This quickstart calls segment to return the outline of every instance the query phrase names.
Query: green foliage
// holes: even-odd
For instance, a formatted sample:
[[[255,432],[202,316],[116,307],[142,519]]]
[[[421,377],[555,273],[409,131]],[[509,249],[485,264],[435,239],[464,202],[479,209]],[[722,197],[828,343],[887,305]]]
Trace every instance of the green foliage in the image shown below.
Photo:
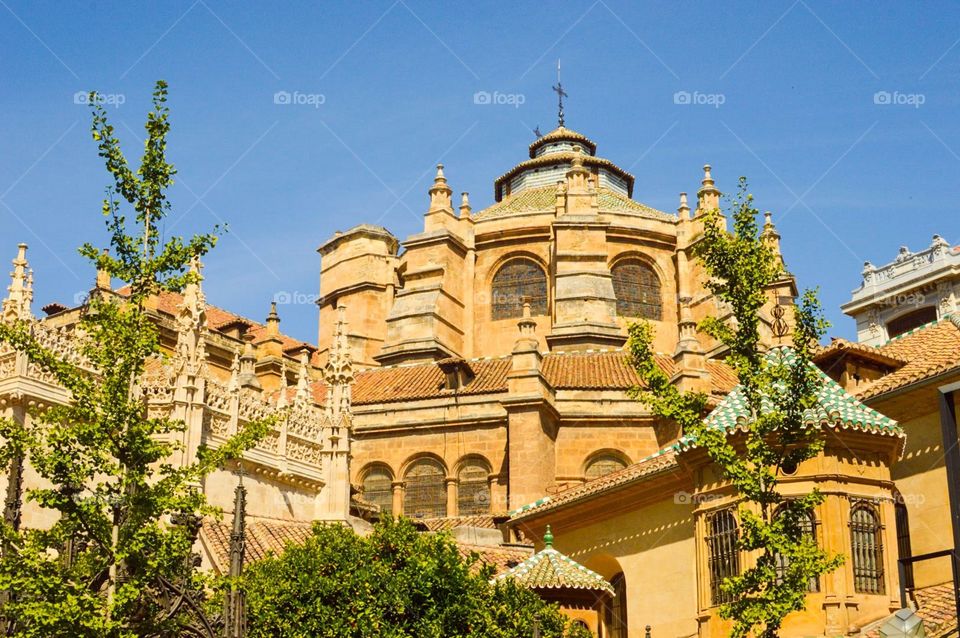
[[[779,356],[768,357],[761,341],[761,311],[768,298],[767,288],[783,275],[781,263],[763,240],[745,178],[741,178],[739,191],[732,207],[733,232],[726,231],[719,209],[705,212],[704,233],[695,249],[710,276],[707,288],[732,309],[733,322],[710,316],[697,327],[728,348],[727,362],[738,376],[750,414],[747,427],[735,433],[704,425],[705,395],[679,391],[653,360],[651,327],[643,322],[630,327],[629,350],[645,387],[635,389],[634,396],[650,405],[655,415],[678,422],[684,434],[693,436],[741,496],[739,549],[758,553],[757,563],[722,585],[733,601],[720,607],[720,616],[734,620],[733,637],[739,638],[752,632],[765,637],[776,636],[787,614],[804,609],[810,580],[839,567],[843,557],[827,555],[803,530],[803,523],[824,497],[816,490],[800,498],[785,499],[777,489],[780,469],[797,465],[818,455],[824,445],[820,428],[804,423],[804,411],[814,406],[820,381],[811,363],[812,354],[827,327],[815,291],[805,291],[795,309],[792,355],[778,349]],[[787,567],[778,573],[778,556]]]
[[[113,255],[109,255],[88,244],[79,250],[99,268],[131,284],[131,296],[93,295],[76,329],[77,343],[95,374],[64,360],[38,343],[28,322],[0,325],[0,339],[14,346],[71,393],[72,402],[33,414],[28,426],[10,421],[0,422],[0,460],[6,463],[21,453],[46,484],[29,490],[26,497],[50,512],[51,528],[19,531],[3,526],[0,565],[0,591],[14,592],[0,610],[5,617],[17,619],[17,636],[45,637],[178,635],[176,618],[167,618],[153,594],[162,580],[192,585],[189,574],[191,539],[185,526],[171,525],[171,518],[212,513],[197,489],[205,475],[254,444],[267,428],[265,423],[254,424],[218,450],[201,449],[194,463],[174,463],[185,426],[181,421],[148,417],[145,400],[136,388],[149,360],[162,358],[158,330],[142,308],[146,296],[160,290],[179,291],[196,276],[187,270],[192,259],[201,257],[215,244],[216,235],[199,235],[186,242],[177,236],[162,241],[151,229],[170,211],[165,192],[175,171],[165,158],[168,118],[166,83],[158,81],[146,127],[148,136],[140,168],[134,173],[128,166],[104,110],[95,98],[92,131],[115,185],[103,205]],[[118,195],[137,212],[131,224],[112,196]]]
[[[289,545],[279,557],[271,557],[254,564],[245,575],[251,638],[426,638],[443,637],[514,638],[533,635],[534,618],[538,618],[543,638],[567,636],[581,638],[581,630],[571,627],[566,634],[567,620],[556,607],[543,602],[536,594],[509,581],[490,585],[491,568],[478,563],[476,556],[465,560],[450,536],[419,533],[408,520],[401,519],[380,522],[369,536],[363,538],[344,526],[316,524],[313,534],[304,545]]]

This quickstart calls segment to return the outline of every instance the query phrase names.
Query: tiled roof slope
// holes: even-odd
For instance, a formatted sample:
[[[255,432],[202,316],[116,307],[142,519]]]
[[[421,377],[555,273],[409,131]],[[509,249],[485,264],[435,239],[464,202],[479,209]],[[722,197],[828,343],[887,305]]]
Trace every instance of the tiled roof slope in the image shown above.
[[[423,524],[430,531],[443,531],[463,527],[470,527],[486,529],[498,529],[493,515],[475,515],[473,516],[467,516],[436,518],[419,519],[418,522]]]
[[[483,220],[517,214],[542,212],[551,214],[556,208],[556,185],[524,189],[509,196],[474,215],[475,220]],[[601,213],[622,213],[666,221],[675,221],[676,217],[636,201],[620,193],[601,187],[598,191],[598,205]]]
[[[891,340],[877,348],[882,354],[907,362],[902,367],[868,385],[857,394],[860,399],[867,399],[897,389],[928,378],[955,370],[960,371],[960,316],[951,316],[933,323],[925,325]]]
[[[626,390],[638,384],[639,379],[624,350],[609,351],[556,352],[544,354],[542,371],[547,382],[555,389]],[[443,389],[444,375],[435,363],[374,368],[357,372],[351,400],[358,405],[437,398],[452,395],[452,391]],[[511,360],[508,356],[492,359],[477,359],[467,361],[475,376],[471,383],[457,391],[458,396],[506,392]],[[720,395],[729,392],[737,382],[729,367],[722,361],[708,361],[707,368],[711,375],[713,394]],[[675,371],[674,362],[668,355],[657,355],[657,362],[669,375]],[[326,389],[315,388],[315,400],[322,403]]]
[[[530,514],[557,508],[568,504],[590,498],[677,467],[677,449],[665,448],[620,470],[615,471],[554,495],[546,496],[535,502],[524,506],[510,513],[514,520]]]
[[[465,559],[470,559],[472,554],[478,555],[478,562],[493,567],[495,576],[499,575],[518,565],[531,556],[533,547],[517,546],[496,546],[476,545],[464,543],[458,543],[458,550]]]
[[[819,363],[840,354],[853,353],[862,358],[893,368],[898,368],[907,362],[895,357],[877,347],[857,342],[852,342],[842,338],[833,338],[830,344],[819,349],[813,358],[815,362]]]
[[[255,344],[266,338],[266,325],[241,316],[221,308],[208,304],[206,308],[207,328],[211,330],[218,330],[222,327],[239,322],[250,325],[246,332],[253,335]],[[160,312],[174,316],[179,313],[183,298],[182,294],[165,291],[157,294],[157,308]],[[316,349],[313,345],[281,333],[279,337],[282,343],[282,347],[285,352],[297,352],[305,347]],[[117,294],[124,296],[129,294],[129,287],[125,286],[116,290]]]
[[[289,543],[304,544],[311,534],[312,524],[308,522],[290,521],[256,520],[247,522],[245,530],[245,565],[261,560],[271,554],[280,554]],[[201,529],[201,539],[208,549],[215,569],[222,574],[229,571],[230,557],[230,542],[231,526],[225,522],[211,519],[205,519]]]
[[[599,575],[554,549],[549,541],[544,549],[514,567],[496,577],[494,580],[514,579],[519,585],[532,589],[577,589],[599,591],[605,591],[613,595],[614,591],[611,585]]]
[[[829,427],[851,428],[898,436],[904,436],[897,422],[864,405],[814,365],[810,364],[820,380],[821,386],[817,393],[818,401],[816,407],[808,409],[803,416],[808,424],[817,424]],[[709,414],[705,422],[708,427],[716,427],[731,431],[748,423],[750,413],[743,390],[738,386]],[[791,366],[795,360],[795,353],[790,347],[774,348],[768,353],[767,359],[771,364],[781,361]],[[681,441],[681,445],[695,442],[683,440],[690,438],[685,436]],[[770,409],[769,402],[764,398],[764,409]]]
[[[954,592],[953,583],[945,583],[914,590],[911,595],[916,603],[916,613],[923,621],[926,638],[945,638],[949,636],[957,636],[957,622],[954,598]],[[889,616],[878,621],[861,634],[862,638],[881,638],[880,629],[889,618]]]

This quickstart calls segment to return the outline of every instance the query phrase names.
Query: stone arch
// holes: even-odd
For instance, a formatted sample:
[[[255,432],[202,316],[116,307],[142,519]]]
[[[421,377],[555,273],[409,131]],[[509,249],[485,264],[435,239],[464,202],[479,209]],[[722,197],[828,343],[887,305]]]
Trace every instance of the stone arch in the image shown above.
[[[403,475],[403,515],[413,518],[430,518],[445,517],[447,513],[447,480],[448,474],[446,464],[436,455],[427,453],[414,456],[404,464]]]
[[[586,480],[591,480],[617,470],[625,468],[631,464],[629,457],[621,451],[611,448],[605,448],[593,452],[585,458],[581,468],[582,474]]]
[[[657,264],[644,254],[635,251],[619,254],[610,264],[610,269],[616,301],[617,312],[619,316],[640,318],[659,321],[664,318],[664,274]]]
[[[477,454],[468,454],[461,458],[454,467],[454,473],[457,484],[457,514],[462,516],[467,515],[477,515],[489,513],[491,504],[490,476],[492,472],[492,465],[484,456]]]
[[[393,514],[393,483],[396,475],[387,463],[379,461],[375,461],[365,465],[361,470],[358,476],[362,487],[364,499],[379,506],[381,513]]]
[[[531,315],[536,316],[549,316],[551,304],[550,270],[540,257],[526,251],[516,251],[503,256],[488,271],[485,289],[489,291],[490,316],[494,320],[517,318],[522,315],[522,296],[531,296]]]

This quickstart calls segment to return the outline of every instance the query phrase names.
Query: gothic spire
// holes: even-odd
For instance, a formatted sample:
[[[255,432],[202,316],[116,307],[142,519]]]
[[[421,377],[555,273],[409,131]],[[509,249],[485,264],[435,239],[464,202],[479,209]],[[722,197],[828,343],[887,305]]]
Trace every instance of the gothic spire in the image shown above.
[[[33,296],[32,285],[32,273],[29,269],[26,257],[27,244],[19,243],[17,256],[11,261],[15,269],[10,273],[11,282],[7,289],[9,295],[3,300],[2,309],[3,321],[8,323],[18,320],[30,320],[32,316],[30,308]]]
[[[297,381],[296,402],[305,402],[310,398],[309,385],[309,349],[303,348],[300,354],[298,379]]]
[[[337,319],[335,325],[335,331],[324,372],[324,378],[329,386],[327,401],[327,414],[336,417],[341,416],[349,412],[351,404],[351,385],[353,381],[352,362],[348,347],[345,315],[346,307],[341,305],[337,309]]]
[[[176,322],[178,334],[177,338],[176,355],[179,366],[186,366],[188,374],[194,375],[198,373],[206,358],[204,333],[206,328],[206,301],[201,285],[203,278],[201,274],[202,264],[196,256],[191,260],[189,272],[192,276],[190,281],[185,287]]]
[[[430,211],[444,210],[448,210],[452,212],[452,190],[447,183],[444,171],[444,165],[439,162],[433,185],[429,191],[430,199]]]

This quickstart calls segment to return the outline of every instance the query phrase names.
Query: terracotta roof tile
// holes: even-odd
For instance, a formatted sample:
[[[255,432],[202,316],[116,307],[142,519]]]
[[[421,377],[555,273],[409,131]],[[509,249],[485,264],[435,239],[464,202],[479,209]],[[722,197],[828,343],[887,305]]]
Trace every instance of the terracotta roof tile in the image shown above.
[[[443,389],[445,376],[435,362],[427,364],[405,365],[368,369],[357,373],[352,391],[352,402],[357,405],[387,402],[428,399],[455,395],[454,391]],[[510,357],[503,358],[470,360],[469,364],[475,375],[474,379],[466,386],[456,391],[457,396],[506,392],[506,375],[510,368]]]
[[[602,476],[557,494],[543,497],[539,500],[511,512],[512,521],[532,514],[555,509],[568,504],[596,496],[653,475],[678,467],[676,449],[666,448],[625,468]]]
[[[621,349],[612,351],[556,352],[544,354],[542,371],[547,382],[555,389],[626,390],[638,384],[639,378],[629,362],[627,353]],[[443,389],[444,375],[436,362],[422,364],[393,366],[364,370],[356,373],[351,400],[357,405],[438,398],[453,395],[452,391]],[[506,392],[511,360],[507,357],[468,360],[475,376],[467,386],[457,391],[457,395],[474,395]],[[713,394],[724,395],[736,384],[736,379],[729,367],[722,361],[708,361],[707,368],[711,374]],[[675,369],[672,359],[665,355],[656,355],[657,363],[670,375]],[[325,396],[325,383],[314,383],[316,401],[322,403]]]
[[[834,338],[829,345],[820,348],[813,357],[813,361],[818,364],[838,355],[851,353],[865,359],[893,368],[897,368],[904,365],[906,361],[895,357],[876,347],[840,338]]]
[[[312,524],[308,522],[290,521],[255,520],[248,521],[245,531],[245,565],[262,559],[271,554],[280,554],[289,543],[303,544],[311,536]],[[215,570],[222,574],[229,570],[230,556],[229,552],[231,528],[226,522],[205,518],[201,530],[201,540],[207,548]]]
[[[474,516],[467,516],[436,518],[419,519],[417,522],[424,524],[429,531],[442,531],[462,527],[470,527],[488,529],[498,529],[493,515],[476,515]]]
[[[911,594],[916,604],[916,613],[923,621],[926,638],[943,638],[957,635],[957,623],[953,582],[916,589]],[[863,638],[881,638],[880,628],[885,624],[890,617],[886,617],[869,626],[866,632],[861,634]]]
[[[527,546],[488,546],[458,543],[458,548],[462,556],[468,560],[473,553],[477,554],[481,563],[493,566],[495,576],[499,575],[518,565],[531,556],[534,548]]]
[[[952,370],[960,370],[960,316],[953,316],[922,327],[893,339],[877,349],[883,354],[906,362],[902,367],[868,385],[857,394],[860,399],[870,398]]]

